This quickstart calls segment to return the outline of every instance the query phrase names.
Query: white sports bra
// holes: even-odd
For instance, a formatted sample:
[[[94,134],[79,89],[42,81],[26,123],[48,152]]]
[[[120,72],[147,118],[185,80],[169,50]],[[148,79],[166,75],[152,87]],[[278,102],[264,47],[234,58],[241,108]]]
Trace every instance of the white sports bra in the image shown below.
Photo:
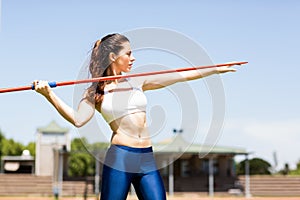
[[[117,84],[117,88],[110,90],[105,90],[104,92],[104,96],[103,100],[101,104],[101,113],[104,119],[109,123],[123,116],[137,112],[145,112],[146,110],[147,100],[145,95],[141,87],[142,86],[132,86],[132,82],[131,84],[128,80]]]

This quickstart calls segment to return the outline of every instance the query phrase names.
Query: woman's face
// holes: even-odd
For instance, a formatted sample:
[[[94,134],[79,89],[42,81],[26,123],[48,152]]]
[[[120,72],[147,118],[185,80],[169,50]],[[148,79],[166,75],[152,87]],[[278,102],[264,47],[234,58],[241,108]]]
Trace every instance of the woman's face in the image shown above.
[[[129,72],[131,70],[133,63],[135,60],[135,58],[133,57],[131,49],[130,44],[129,42],[125,42],[124,41],[123,48],[119,53],[119,54],[115,60],[114,63],[116,67],[117,70],[121,72]]]

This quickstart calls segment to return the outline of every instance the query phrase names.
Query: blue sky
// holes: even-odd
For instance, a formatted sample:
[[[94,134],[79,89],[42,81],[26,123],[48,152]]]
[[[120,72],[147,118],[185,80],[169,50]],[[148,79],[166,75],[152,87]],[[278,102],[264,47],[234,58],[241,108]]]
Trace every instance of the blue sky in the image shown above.
[[[295,151],[299,145],[300,138],[299,73],[298,60],[300,49],[300,29],[298,25],[300,17],[300,2],[295,0],[279,1],[174,1],[153,1],[147,2],[135,1],[121,1],[105,2],[91,0],[85,1],[45,1],[29,0],[25,1],[1,0],[0,58],[0,88],[28,85],[32,80],[39,79],[60,81],[77,79],[80,68],[95,40],[109,33],[116,32],[122,33],[134,29],[146,27],[154,27],[176,31],[190,38],[204,48],[215,64],[237,60],[249,61],[248,65],[238,68],[238,72],[233,74],[225,74],[222,79],[226,96],[226,117],[221,137],[217,144],[226,146],[243,147],[273,164],[273,151],[277,153],[280,168],[287,162],[292,166],[300,159],[300,155]],[[61,118],[43,97],[31,91],[0,94],[0,128],[5,136],[24,143],[34,140],[37,127],[46,125],[54,119],[62,126],[69,127],[75,137],[76,130]],[[162,63],[170,67],[184,67],[182,62],[167,56],[149,52],[150,56],[144,55],[137,57],[137,64]],[[200,100],[200,107],[210,103],[209,95],[202,80],[190,83]],[[56,93],[71,106],[73,99],[73,86],[55,88]],[[201,118],[204,126],[201,130],[204,135],[209,121],[209,109],[204,109]],[[172,127],[179,128],[173,113],[168,119],[175,124],[170,124],[165,127],[165,132],[172,132]],[[168,97],[161,96],[161,104],[168,104]]]

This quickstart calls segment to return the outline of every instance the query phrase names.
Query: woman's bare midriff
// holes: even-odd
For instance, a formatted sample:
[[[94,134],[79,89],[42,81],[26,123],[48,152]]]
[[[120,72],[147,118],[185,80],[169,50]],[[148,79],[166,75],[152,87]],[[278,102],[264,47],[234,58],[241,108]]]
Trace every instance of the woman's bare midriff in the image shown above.
[[[146,113],[144,112],[136,112],[138,113],[134,113],[127,115],[126,115],[118,119],[117,119],[110,123],[110,126],[113,132],[111,140],[111,143],[117,145],[121,145],[140,148],[149,147],[151,146],[151,140],[150,135],[147,128],[146,121]]]

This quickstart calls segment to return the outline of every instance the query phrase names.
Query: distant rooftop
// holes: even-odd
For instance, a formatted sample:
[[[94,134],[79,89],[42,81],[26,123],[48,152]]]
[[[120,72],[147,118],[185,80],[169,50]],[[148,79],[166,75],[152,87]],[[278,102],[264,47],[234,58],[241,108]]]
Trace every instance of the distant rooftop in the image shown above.
[[[41,133],[65,133],[69,131],[69,129],[67,128],[62,127],[58,125],[55,121],[50,122],[47,126],[43,127],[41,127],[37,128],[37,131]]]
[[[0,159],[2,160],[11,161],[34,161],[34,157],[30,155],[30,154],[29,150],[23,150],[22,155],[18,156],[4,156]]]
[[[33,156],[4,156],[0,159],[2,160],[11,161],[33,161],[35,160]]]
[[[210,154],[229,154],[234,155],[243,154],[247,154],[247,151],[243,148],[228,147],[222,146],[201,144],[197,144],[189,142],[188,142],[179,134],[180,135],[176,135],[176,137],[170,138],[161,142],[155,143],[154,142],[153,147],[156,152],[163,153],[180,152],[191,153],[195,154],[196,153],[205,154],[209,153]]]

